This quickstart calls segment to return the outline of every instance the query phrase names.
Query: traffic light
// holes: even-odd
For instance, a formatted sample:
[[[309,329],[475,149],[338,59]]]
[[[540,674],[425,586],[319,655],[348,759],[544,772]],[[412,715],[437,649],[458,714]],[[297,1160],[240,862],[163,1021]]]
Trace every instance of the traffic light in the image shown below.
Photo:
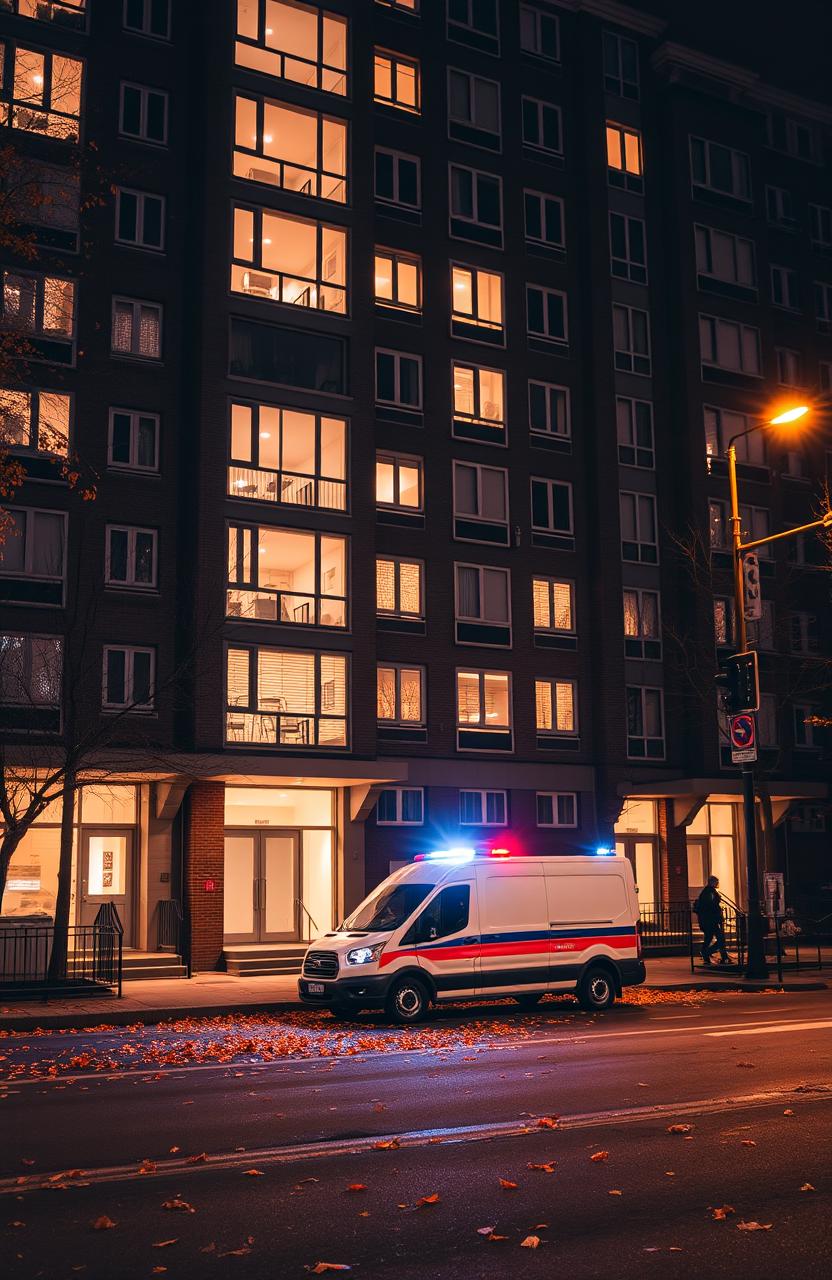
[[[724,668],[715,678],[717,686],[725,691],[725,709],[730,714],[758,710],[760,704],[758,662],[756,651],[748,651],[730,656],[726,660]]]

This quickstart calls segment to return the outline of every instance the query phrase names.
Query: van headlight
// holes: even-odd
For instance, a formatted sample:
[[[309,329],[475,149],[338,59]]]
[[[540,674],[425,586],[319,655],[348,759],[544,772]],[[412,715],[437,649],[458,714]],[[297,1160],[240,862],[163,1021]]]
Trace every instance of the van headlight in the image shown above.
[[[385,943],[381,943],[371,946],[359,947],[348,951],[346,958],[348,965],[358,965],[365,964],[377,961],[384,947]]]

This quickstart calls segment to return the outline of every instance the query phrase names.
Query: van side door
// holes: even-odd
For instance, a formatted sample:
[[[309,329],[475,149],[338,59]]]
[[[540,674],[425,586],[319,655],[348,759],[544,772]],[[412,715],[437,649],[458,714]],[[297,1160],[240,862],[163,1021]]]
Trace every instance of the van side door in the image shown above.
[[[479,893],[481,946],[480,961],[480,980],[482,993],[501,990],[521,991],[546,990],[549,966],[548,915],[543,869],[541,863],[512,864],[510,860],[502,861],[495,860],[477,868]]]
[[[438,891],[416,918],[402,942],[413,946],[420,967],[431,975],[439,999],[451,999],[475,994],[478,989],[479,969],[479,944],[476,885],[473,880],[448,884]]]
[[[602,956],[616,961],[635,955],[636,938],[624,878],[616,869],[584,871],[553,867],[546,875],[550,936],[550,983],[553,988],[565,989],[574,985],[582,969],[591,959]]]

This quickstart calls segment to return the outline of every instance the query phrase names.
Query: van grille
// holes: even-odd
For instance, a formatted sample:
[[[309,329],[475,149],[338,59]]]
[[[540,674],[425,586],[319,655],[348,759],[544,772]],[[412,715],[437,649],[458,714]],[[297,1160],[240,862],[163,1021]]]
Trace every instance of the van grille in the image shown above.
[[[309,978],[331,978],[337,975],[339,967],[337,953],[325,951],[311,951],[304,957],[303,976]]]

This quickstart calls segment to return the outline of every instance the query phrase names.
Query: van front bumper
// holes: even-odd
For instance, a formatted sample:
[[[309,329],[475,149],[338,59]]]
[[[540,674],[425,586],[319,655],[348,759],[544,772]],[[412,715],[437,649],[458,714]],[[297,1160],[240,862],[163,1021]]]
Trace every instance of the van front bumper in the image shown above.
[[[383,1008],[394,975],[371,974],[366,976],[346,977],[335,980],[312,980],[302,977],[298,979],[298,994],[301,1002],[309,1006],[328,1007],[334,1004],[358,1008]],[[323,992],[313,992],[309,990],[310,986],[323,986]]]

